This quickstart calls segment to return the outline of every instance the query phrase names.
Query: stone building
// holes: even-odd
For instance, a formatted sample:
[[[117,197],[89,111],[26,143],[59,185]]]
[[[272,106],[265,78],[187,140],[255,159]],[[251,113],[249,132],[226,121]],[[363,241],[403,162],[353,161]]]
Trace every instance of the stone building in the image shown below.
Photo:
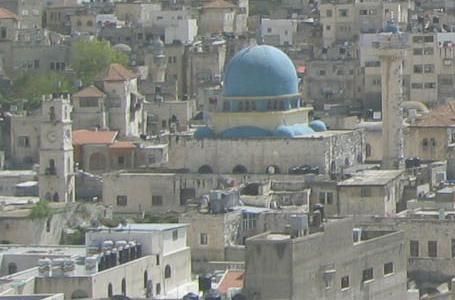
[[[86,236],[86,245],[84,253],[74,251],[70,254],[70,250],[62,249],[59,257],[52,253],[47,257],[47,251],[41,252],[37,267],[31,267],[24,271],[9,275],[7,286],[2,279],[0,285],[0,293],[7,295],[58,293],[64,293],[66,299],[93,298],[109,298],[115,295],[121,295],[133,298],[153,297],[176,298],[183,294],[196,290],[191,286],[190,253],[186,240],[186,224],[130,224],[113,230],[109,228],[96,228],[88,232]],[[18,283],[22,281],[22,289],[11,288],[10,283]],[[36,257],[31,256],[36,262]]]
[[[244,292],[248,299],[304,299],[347,299],[367,297],[382,299],[407,299],[406,258],[404,248],[404,236],[403,232],[385,231],[364,231],[353,241],[353,221],[349,219],[328,220],[318,231],[295,236],[281,232],[267,232],[246,240],[246,263],[244,287]]]
[[[337,184],[338,196],[337,208],[339,209],[338,215],[342,216],[353,215],[368,215],[391,216],[396,215],[398,204],[401,199],[402,192],[401,179],[403,171],[397,170],[378,170],[374,171],[365,171],[361,173],[355,174],[350,178],[342,181]]]
[[[40,199],[49,201],[60,202],[74,202],[75,198],[75,184],[74,161],[72,141],[72,124],[70,115],[72,110],[70,102],[69,95],[60,95],[57,99],[54,95],[49,97],[43,97],[41,110],[40,137],[40,147],[39,190]]]
[[[42,15],[44,7],[44,3],[40,1],[31,1],[9,0],[0,0],[0,7],[4,8],[14,13],[17,17],[20,22],[20,28],[23,29],[42,28]]]

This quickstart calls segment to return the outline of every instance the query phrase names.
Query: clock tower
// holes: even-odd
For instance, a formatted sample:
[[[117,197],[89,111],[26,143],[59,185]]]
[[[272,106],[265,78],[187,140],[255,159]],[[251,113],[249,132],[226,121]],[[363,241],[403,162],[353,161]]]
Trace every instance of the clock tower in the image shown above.
[[[41,113],[40,152],[39,187],[39,195],[41,200],[45,200],[57,202],[74,202],[75,189],[74,166],[72,140],[72,123],[70,115],[72,108],[70,102],[69,95],[53,95],[43,97]]]

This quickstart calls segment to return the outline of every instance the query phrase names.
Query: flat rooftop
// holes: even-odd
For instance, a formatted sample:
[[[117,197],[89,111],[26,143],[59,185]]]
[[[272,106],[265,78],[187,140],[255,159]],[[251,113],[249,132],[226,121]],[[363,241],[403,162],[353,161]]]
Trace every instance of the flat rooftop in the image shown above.
[[[118,227],[112,228],[104,227],[104,226],[96,228],[91,228],[90,231],[93,232],[101,232],[112,231],[114,232],[131,231],[141,232],[162,231],[172,230],[185,227],[189,226],[187,224],[173,223],[155,223],[153,224],[135,224],[119,225]]]
[[[9,177],[26,176],[31,176],[29,177],[37,176],[37,172],[32,170],[1,170],[0,173],[0,178],[3,177]]]
[[[86,251],[85,246],[60,245],[40,246],[42,245],[32,246],[23,245],[5,244],[0,244],[0,256],[5,255],[21,255],[58,256],[76,256],[85,255]]]
[[[404,172],[401,170],[366,170],[361,172],[353,174],[351,178],[344,180],[338,183],[338,186],[361,186],[384,185],[388,183],[401,175]]]

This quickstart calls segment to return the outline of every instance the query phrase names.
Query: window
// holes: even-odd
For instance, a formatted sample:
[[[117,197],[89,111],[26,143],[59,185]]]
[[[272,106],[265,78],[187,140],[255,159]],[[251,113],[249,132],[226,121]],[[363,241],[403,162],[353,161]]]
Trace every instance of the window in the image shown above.
[[[425,36],[423,39],[424,42],[427,43],[432,43],[434,40],[433,36]]]
[[[434,53],[434,49],[431,47],[426,47],[425,49],[424,47],[423,54],[426,55],[433,55]]]
[[[436,87],[436,83],[432,82],[426,82],[428,83],[424,83],[424,88],[427,89],[435,89]]]
[[[19,136],[18,139],[18,145],[19,147],[28,148],[30,147],[30,140],[28,136]]]
[[[423,48],[414,48],[413,51],[413,55],[422,55],[423,53]]]
[[[272,28],[267,28],[267,32],[270,33],[272,32]]]
[[[160,264],[160,257],[158,253],[156,256],[156,265],[159,266]]]
[[[372,152],[372,148],[370,144],[367,143],[366,146],[366,148],[365,151],[367,159],[369,157],[371,157]]]
[[[410,256],[413,257],[418,257],[419,255],[419,241],[415,240],[411,240],[410,243]]]
[[[421,65],[414,65],[413,68],[413,72],[417,74],[423,73],[423,66]]]
[[[349,276],[345,276],[341,278],[341,289],[346,289],[350,287],[349,278]]]
[[[412,83],[411,86],[412,89],[421,89],[423,88],[423,84],[421,83]]]
[[[125,296],[126,296],[126,281],[124,277],[121,282],[121,287],[122,295]]]
[[[40,61],[38,60],[34,60],[34,67],[35,71],[37,69],[39,69]]]
[[[451,257],[454,258],[455,258],[455,239],[451,239]]]
[[[123,165],[125,162],[125,157],[123,156],[119,156],[117,159],[119,165]]]
[[[172,234],[172,238],[174,241],[178,239],[178,230],[173,230]]]
[[[333,13],[331,9],[327,9],[326,12],[326,17],[332,17]]]
[[[415,43],[419,43],[423,42],[424,38],[423,40],[423,36],[414,36],[413,38],[413,42]]]
[[[326,25],[325,29],[327,30],[325,31],[330,31],[331,30],[331,26],[330,25]]]
[[[200,245],[207,245],[208,243],[208,237],[207,233],[201,233],[200,236]]]
[[[428,256],[431,257],[437,257],[437,241],[428,241]]]
[[[160,295],[161,291],[161,287],[160,283],[157,283],[156,286],[156,295]]]
[[[168,265],[166,265],[165,268],[165,278],[167,279],[171,277],[171,267]]]
[[[348,17],[348,10],[346,9],[339,9],[339,16],[342,17]]]
[[[127,196],[123,195],[118,195],[120,196],[117,196],[116,200],[117,206],[127,206]]]
[[[162,206],[163,204],[163,200],[161,195],[152,195],[152,206]]]
[[[144,271],[143,280],[143,288],[146,289],[148,285],[148,272],[146,271]]]
[[[394,272],[394,267],[393,262],[389,262],[384,264],[384,275],[386,275],[390,274]]]
[[[320,76],[325,76],[326,75],[326,71],[324,70],[320,70],[319,73]]]
[[[425,64],[424,67],[424,73],[434,73],[434,65],[432,64]]]
[[[319,200],[321,204],[326,204],[330,205],[333,204],[333,192],[325,192],[323,191],[319,193]]]
[[[361,193],[361,197],[369,197],[371,196],[371,192],[370,188],[366,187],[362,187],[360,193]]]
[[[365,67],[380,67],[381,65],[380,61],[366,61],[365,63]]]
[[[362,9],[359,11],[359,15],[368,15],[368,10],[364,9]]]
[[[370,268],[363,270],[362,275],[362,282],[364,282],[368,281],[373,280],[373,268]]]
[[[110,299],[113,295],[113,288],[111,283],[109,283],[108,286],[108,296]]]

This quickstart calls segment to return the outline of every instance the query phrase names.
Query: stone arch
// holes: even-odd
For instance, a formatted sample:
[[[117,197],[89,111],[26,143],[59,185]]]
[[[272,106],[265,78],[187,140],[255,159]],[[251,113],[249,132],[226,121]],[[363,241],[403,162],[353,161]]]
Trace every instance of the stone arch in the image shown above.
[[[198,173],[203,174],[209,174],[213,173],[213,170],[211,166],[207,165],[205,165],[201,166],[198,170]]]
[[[280,170],[278,166],[274,165],[269,165],[266,169],[266,173],[271,175],[276,174],[280,174]]]
[[[165,279],[171,278],[171,269],[170,265],[166,265],[165,268],[165,273],[164,271],[165,275]]]
[[[105,170],[106,168],[106,159],[105,155],[99,152],[92,153],[89,159],[89,169],[92,170]]]
[[[74,291],[73,292],[71,295],[71,299],[82,299],[89,298],[89,296],[87,292],[83,290],[79,289]]]
[[[12,262],[8,264],[8,275],[12,274],[17,273],[18,269],[16,263]]]
[[[232,173],[235,174],[244,174],[248,173],[248,171],[246,167],[242,165],[237,165],[233,168]]]

